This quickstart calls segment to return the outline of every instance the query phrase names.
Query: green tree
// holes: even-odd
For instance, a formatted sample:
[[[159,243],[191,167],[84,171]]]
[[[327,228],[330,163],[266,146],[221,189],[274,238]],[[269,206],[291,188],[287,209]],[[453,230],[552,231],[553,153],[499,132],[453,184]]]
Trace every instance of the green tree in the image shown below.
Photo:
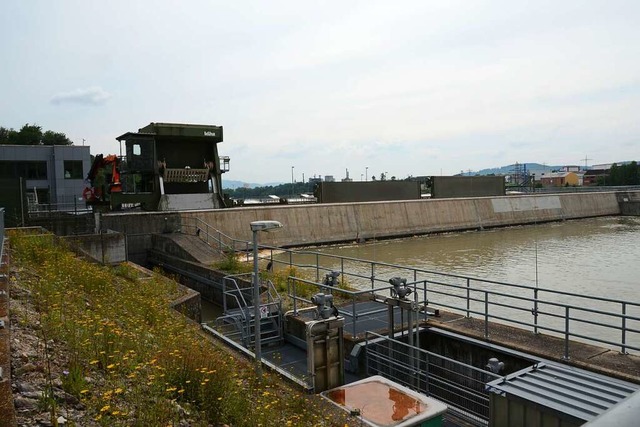
[[[633,161],[628,165],[629,167],[628,179],[627,184],[630,185],[640,185],[640,169],[636,161]]]
[[[9,135],[10,129],[2,127],[0,127],[0,144],[8,144],[9,139]]]
[[[0,127],[0,144],[18,144],[17,140],[18,132],[13,129],[9,128]]]
[[[72,145],[73,143],[64,133],[48,130],[43,133],[41,126],[34,124],[26,124],[18,131],[11,128],[0,127],[0,144],[27,145]]]
[[[42,136],[42,145],[72,145],[72,141],[68,139],[66,135],[60,132],[56,132],[48,130]]]
[[[17,135],[17,139],[16,143],[19,145],[41,145],[43,133],[41,127],[35,124],[31,125],[25,124],[20,130]]]

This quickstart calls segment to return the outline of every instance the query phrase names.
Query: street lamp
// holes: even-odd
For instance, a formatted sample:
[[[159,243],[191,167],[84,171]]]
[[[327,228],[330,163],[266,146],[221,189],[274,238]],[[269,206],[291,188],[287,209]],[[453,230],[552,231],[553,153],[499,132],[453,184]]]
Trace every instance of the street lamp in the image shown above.
[[[291,169],[291,181],[292,185],[291,190],[291,196],[293,199],[294,191],[294,166],[292,166]]]
[[[365,167],[365,182],[368,181],[368,167]]]
[[[258,240],[257,236],[259,231],[269,231],[275,229],[282,228],[283,226],[280,222],[271,220],[264,220],[251,222],[250,225],[253,235],[253,293],[255,336],[255,352],[256,374],[260,380],[262,375],[261,362],[261,327],[260,323],[261,319],[260,308],[260,290],[258,270]]]

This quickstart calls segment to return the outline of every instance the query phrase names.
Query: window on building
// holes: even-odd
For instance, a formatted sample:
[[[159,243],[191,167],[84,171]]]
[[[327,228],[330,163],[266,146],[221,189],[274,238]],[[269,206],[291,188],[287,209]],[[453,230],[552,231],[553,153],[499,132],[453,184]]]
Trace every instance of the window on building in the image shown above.
[[[82,161],[64,161],[64,179],[83,179]]]
[[[38,180],[47,180],[47,165],[46,161],[0,161],[0,178],[9,178],[22,177],[23,179]]]

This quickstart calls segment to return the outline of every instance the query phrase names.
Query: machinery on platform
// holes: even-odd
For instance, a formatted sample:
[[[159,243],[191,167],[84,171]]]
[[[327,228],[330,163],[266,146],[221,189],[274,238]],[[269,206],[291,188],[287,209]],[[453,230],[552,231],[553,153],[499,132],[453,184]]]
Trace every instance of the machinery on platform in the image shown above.
[[[83,197],[89,205],[98,206],[108,206],[108,201],[111,193],[117,193],[122,191],[122,186],[120,180],[119,164],[121,160],[115,155],[110,155],[104,156],[98,153],[93,162],[91,168],[87,176],[87,180],[91,185],[83,190]]]
[[[223,139],[223,126],[165,123],[151,123],[135,132],[128,132],[116,138],[120,143],[120,155],[97,155],[87,177],[88,186],[83,193],[86,203],[101,211],[118,210],[125,208],[139,208],[149,211],[170,211],[175,210],[223,208],[231,204],[223,197],[221,175],[229,170],[229,157],[219,157],[217,146]],[[125,156],[121,153],[124,144]]]

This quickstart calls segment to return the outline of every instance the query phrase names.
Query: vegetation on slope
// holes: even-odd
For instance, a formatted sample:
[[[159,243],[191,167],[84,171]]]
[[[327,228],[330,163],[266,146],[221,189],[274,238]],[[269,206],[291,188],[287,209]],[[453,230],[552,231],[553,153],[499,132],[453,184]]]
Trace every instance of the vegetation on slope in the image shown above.
[[[136,270],[125,265],[112,269],[88,263],[53,242],[52,236],[24,236],[13,234],[11,238],[13,268],[22,287],[26,288],[39,318],[38,335],[44,346],[44,357],[51,358],[48,347],[61,343],[65,349],[64,363],[46,363],[45,371],[48,381],[40,403],[50,414],[54,424],[62,404],[54,392],[54,379],[61,379],[61,385],[65,392],[78,398],[86,408],[82,415],[83,419],[67,420],[67,425],[144,426],[188,425],[276,426],[344,426],[346,420],[341,413],[327,410],[326,404],[316,396],[305,395],[284,385],[278,377],[266,372],[261,382],[254,375],[253,365],[202,335],[199,328],[169,308],[169,302],[180,295],[180,289],[176,283],[158,275],[148,278],[140,278]]]

